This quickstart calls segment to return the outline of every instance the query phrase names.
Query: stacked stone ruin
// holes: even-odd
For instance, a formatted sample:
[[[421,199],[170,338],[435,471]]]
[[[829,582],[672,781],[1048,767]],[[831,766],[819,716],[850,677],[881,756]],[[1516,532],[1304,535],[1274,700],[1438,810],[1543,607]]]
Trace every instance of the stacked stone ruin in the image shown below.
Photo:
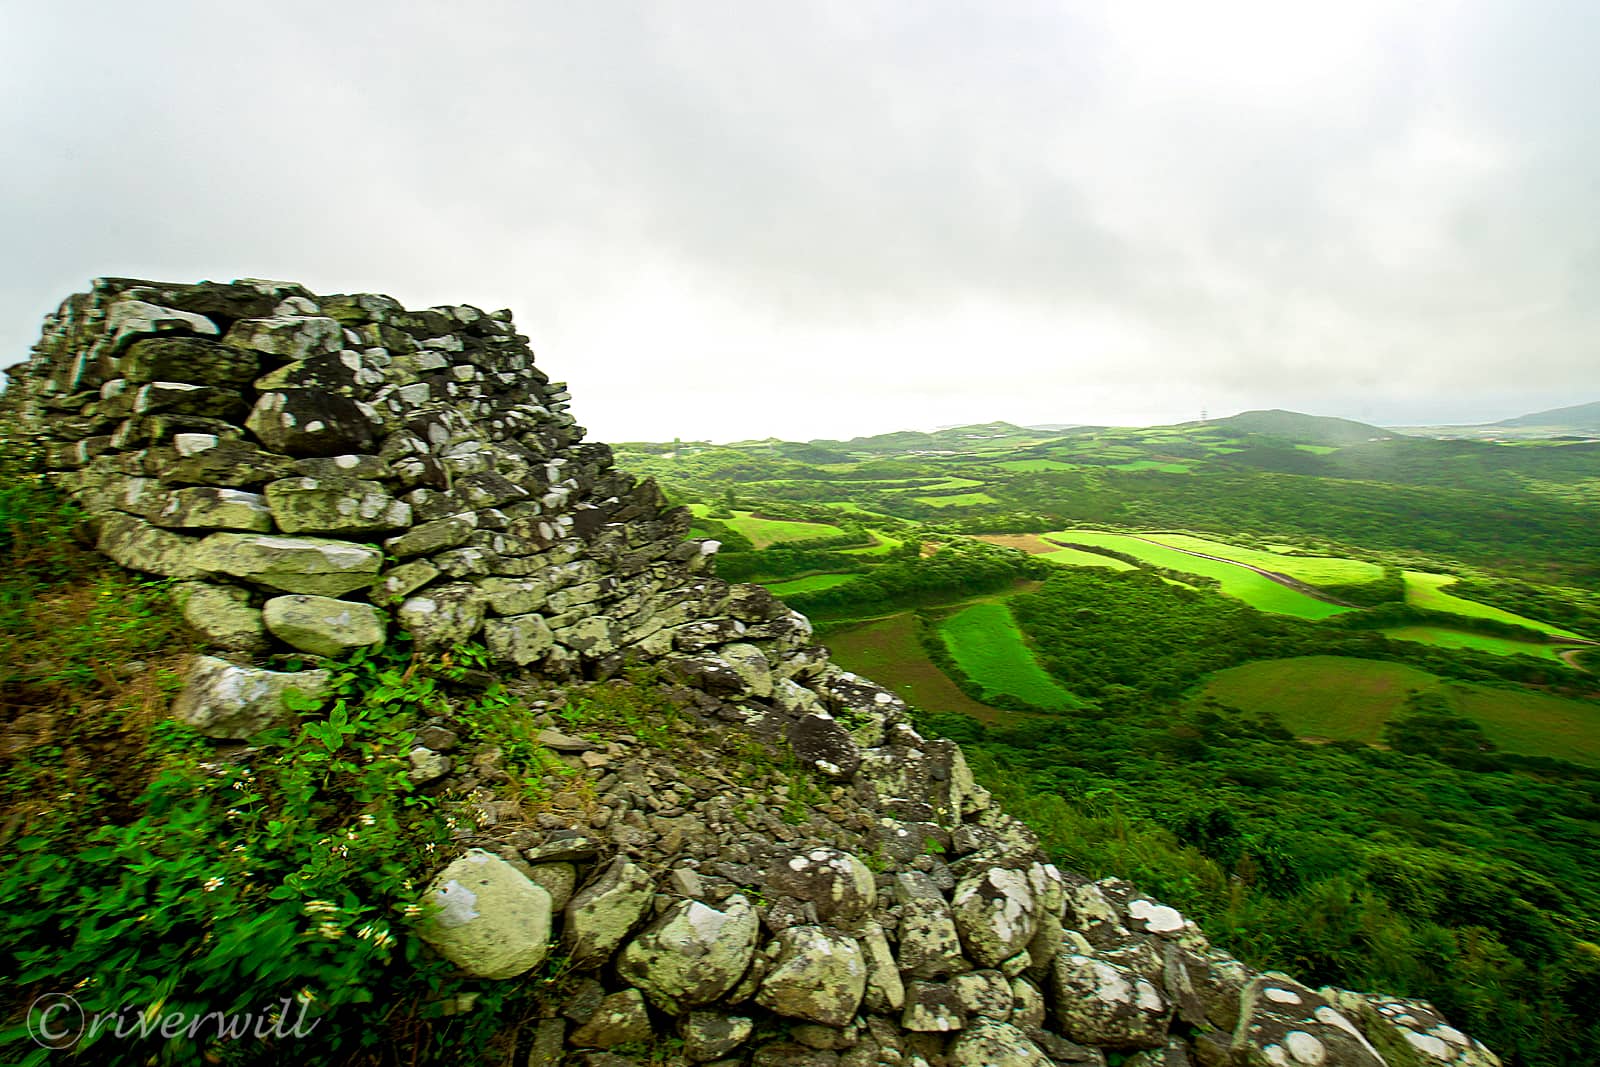
[[[638,1061],[623,1050],[675,1037],[680,1062],[812,1067],[1105,1064],[1108,1051],[1130,1065],[1481,1065],[1499,1061],[1420,1002],[1308,988],[1279,973],[1258,973],[1210,946],[1195,924],[1124,883],[1061,872],[973,778],[956,744],[920,737],[897,696],[830,663],[806,620],[756,585],[730,585],[714,577],[715,542],[688,542],[689,513],[613,466],[608,447],[583,442],[564,387],[546,379],[508,314],[461,306],[410,311],[383,295],[316,296],[297,284],[254,280],[184,285],[104,278],[62,303],[0,401],[5,431],[41,444],[51,477],[83,507],[104,555],[131,570],[172,579],[175,606],[210,650],[196,658],[174,713],[213,738],[239,741],[288,718],[288,692],[316,701],[330,678],[315,662],[406,633],[424,654],[478,642],[503,674],[579,686],[640,662],[656,664],[685,685],[706,732],[684,736],[687,747],[732,730],[788,752],[830,786],[826,804],[799,828],[776,819],[759,793],[724,776],[688,786],[683,752],[651,751],[635,737],[596,747],[548,729],[541,733],[608,803],[581,827],[548,818],[506,848],[471,848],[438,873],[427,893],[439,909],[425,933],[438,952],[480,979],[524,981],[558,951],[572,974],[528,1039],[530,1063],[621,1067]],[[410,755],[416,782],[474,787],[495,778],[493,754],[453,752],[458,734],[438,723]],[[313,666],[276,671],[293,656]]]

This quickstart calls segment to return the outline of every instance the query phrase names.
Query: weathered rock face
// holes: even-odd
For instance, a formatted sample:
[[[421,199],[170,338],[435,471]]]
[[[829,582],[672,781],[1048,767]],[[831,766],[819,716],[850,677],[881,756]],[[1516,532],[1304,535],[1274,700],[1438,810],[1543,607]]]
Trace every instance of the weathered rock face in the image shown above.
[[[556,951],[573,979],[525,1034],[531,1063],[628,1066],[636,1046],[675,1032],[688,1062],[796,1067],[1093,1065],[1271,1067],[1488,1067],[1499,1061],[1422,1004],[1310,989],[1216,953],[1184,916],[1114,880],[1091,881],[1049,865],[1030,831],[996,807],[953,742],[922,738],[895,694],[829,663],[806,621],[762,589],[713,577],[714,543],[684,543],[690,516],[613,466],[606,446],[589,444],[505,313],[460,306],[409,311],[385,296],[317,296],[289,282],[176,285],[109,279],[64,302],[0,401],[7,428],[42,440],[53,477],[90,514],[101,551],[127,568],[172,578],[176,608],[218,656],[198,656],[174,713],[212,737],[240,740],[285,723],[327,693],[331,671],[276,672],[249,665],[253,655],[335,656],[407,633],[425,656],[473,641],[514,685],[586,687],[641,661],[665,666],[685,715],[668,743],[574,731],[530,696],[530,735],[561,768],[546,785],[572,802],[526,821],[513,800],[493,799],[502,752],[469,747],[470,724],[431,722],[404,756],[415,784],[463,798],[462,856],[441,870],[427,889],[426,940],[460,968],[483,979],[517,979]],[[783,771],[728,773],[727,755],[753,743],[783,750],[825,796],[795,826]]]

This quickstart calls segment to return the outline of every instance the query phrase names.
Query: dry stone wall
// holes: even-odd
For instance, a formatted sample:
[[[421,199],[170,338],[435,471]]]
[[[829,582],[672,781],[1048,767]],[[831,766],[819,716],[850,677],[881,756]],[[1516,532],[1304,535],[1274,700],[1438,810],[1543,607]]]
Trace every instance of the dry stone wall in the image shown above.
[[[686,542],[689,514],[613,466],[606,446],[584,442],[564,386],[547,380],[507,314],[462,306],[411,311],[380,295],[316,295],[293,283],[254,280],[184,285],[104,278],[62,303],[0,401],[6,431],[38,440],[55,481],[83,505],[104,554],[132,570],[173,579],[175,607],[211,647],[194,665],[174,712],[215,739],[242,739],[284,718],[289,692],[315,699],[329,683],[326,670],[270,670],[279,659],[333,656],[407,632],[425,652],[479,641],[502,673],[580,687],[636,661],[660,664],[680,681],[690,717],[671,752],[622,736],[602,748],[556,731],[547,706],[531,702],[541,739],[590,782],[591,811],[501,827],[495,752],[462,752],[449,722],[430,723],[412,754],[413,778],[478,800],[463,854],[437,873],[427,892],[438,909],[426,937],[462,970],[487,980],[522,981],[556,951],[572,972],[525,1042],[529,1064],[636,1064],[625,1050],[675,1037],[671,1062],[813,1067],[1106,1064],[1108,1052],[1129,1065],[1488,1065],[1499,1061],[1422,1004],[1307,988],[1282,975],[1257,973],[1210,946],[1192,922],[1120,881],[1094,881],[1051,866],[1031,832],[994,805],[953,743],[920,737],[897,696],[830,663],[804,618],[755,585],[729,585],[713,576],[714,543]],[[774,815],[784,786],[769,774],[728,774],[729,735],[787,750],[828,786],[797,826]]]

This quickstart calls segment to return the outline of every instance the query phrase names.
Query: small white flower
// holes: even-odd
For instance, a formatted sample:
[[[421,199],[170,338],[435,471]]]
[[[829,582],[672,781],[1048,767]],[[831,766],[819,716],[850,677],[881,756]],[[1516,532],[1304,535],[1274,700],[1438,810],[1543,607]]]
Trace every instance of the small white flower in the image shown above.
[[[203,888],[204,892],[211,892],[221,887],[224,883],[224,877],[217,876],[209,879],[204,883]]]

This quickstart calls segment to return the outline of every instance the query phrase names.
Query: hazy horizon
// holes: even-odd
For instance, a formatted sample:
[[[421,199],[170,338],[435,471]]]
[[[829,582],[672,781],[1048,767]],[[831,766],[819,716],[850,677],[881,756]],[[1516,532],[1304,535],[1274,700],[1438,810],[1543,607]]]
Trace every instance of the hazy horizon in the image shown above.
[[[96,276],[296,279],[318,292],[379,291],[415,307],[461,302],[513,310],[547,374],[572,384],[577,418],[600,440],[840,438],[969,421],[1159,425],[1248,409],[1283,408],[1389,426],[1484,423],[1600,397],[1600,224],[1591,207],[1600,175],[1600,97],[1589,91],[1600,9],[1579,3],[1482,0],[1325,4],[1224,0],[1201,7],[1163,0],[994,6],[725,3],[528,8],[514,3],[318,5],[291,0],[264,9],[177,3],[87,9],[70,3],[16,8],[0,45],[0,132],[12,160],[0,175],[0,220],[10,253],[0,264],[0,366],[23,359],[45,313]]]

